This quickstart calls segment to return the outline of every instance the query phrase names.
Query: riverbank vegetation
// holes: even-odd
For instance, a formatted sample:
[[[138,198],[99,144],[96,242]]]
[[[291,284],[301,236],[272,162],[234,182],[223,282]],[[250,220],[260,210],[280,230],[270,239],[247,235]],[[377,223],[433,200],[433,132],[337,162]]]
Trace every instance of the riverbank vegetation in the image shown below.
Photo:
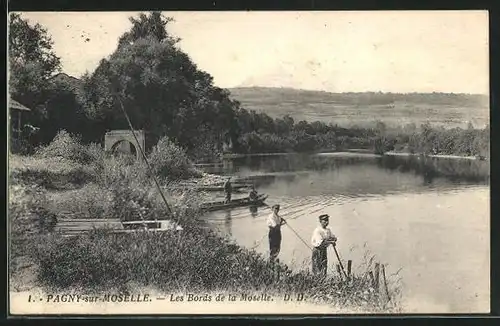
[[[151,182],[151,176],[143,163],[109,155],[97,146],[81,144],[76,138],[62,131],[48,146],[39,148],[36,155],[28,156],[10,155],[9,160],[11,169],[9,199],[9,214],[10,238],[9,265],[11,289],[27,285],[26,270],[31,270],[34,276],[31,286],[40,287],[48,291],[77,291],[84,288],[86,292],[102,293],[110,290],[126,293],[146,288],[169,293],[201,291],[267,293],[277,294],[304,293],[306,300],[345,307],[352,306],[365,311],[387,311],[386,300],[372,288],[364,272],[366,266],[361,267],[349,282],[342,281],[336,276],[320,279],[303,270],[292,271],[284,264],[274,263],[252,250],[242,248],[207,228],[198,218],[198,197],[187,189],[169,188],[168,181],[179,179],[179,168],[169,175],[162,160],[151,160],[152,167],[164,188],[167,199],[173,212],[169,213]],[[168,217],[182,224],[183,231],[152,232],[140,231],[130,234],[115,234],[107,230],[98,230],[72,237],[64,237],[53,229],[59,217],[79,218],[162,219]],[[151,155],[182,154],[174,166],[184,166],[182,176],[196,171],[184,157],[185,152],[165,139],[157,144]],[[86,175],[95,177],[68,182],[67,176],[82,170],[81,158],[86,160]],[[57,178],[61,178],[68,187],[55,189],[49,185],[57,183]],[[70,151],[62,151],[61,145],[73,144]],[[65,167],[52,171],[52,164]],[[201,175],[195,173],[190,176],[196,178]]]

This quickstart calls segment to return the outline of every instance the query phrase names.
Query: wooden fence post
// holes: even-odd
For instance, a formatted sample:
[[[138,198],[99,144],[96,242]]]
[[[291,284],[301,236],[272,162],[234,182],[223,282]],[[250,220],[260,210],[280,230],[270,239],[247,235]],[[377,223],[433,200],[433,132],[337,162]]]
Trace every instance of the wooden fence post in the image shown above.
[[[385,267],[383,263],[382,265],[382,274],[384,286],[387,297],[388,302],[392,300],[391,299],[388,288],[386,277],[385,271]]]
[[[372,271],[369,271],[370,280],[371,280],[372,287],[375,287],[375,283],[373,273]]]
[[[341,279],[343,279],[342,276],[341,269],[339,264],[336,264],[336,269]]]
[[[375,289],[378,293],[380,286],[380,265],[379,263],[375,263]]]
[[[352,260],[348,260],[347,267],[347,273],[348,277],[352,277],[351,276]]]

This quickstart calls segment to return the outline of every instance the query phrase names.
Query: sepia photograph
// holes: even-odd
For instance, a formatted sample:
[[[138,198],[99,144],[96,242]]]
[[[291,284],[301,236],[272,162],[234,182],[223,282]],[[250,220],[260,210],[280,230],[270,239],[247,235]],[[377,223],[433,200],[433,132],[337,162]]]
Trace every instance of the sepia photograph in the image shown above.
[[[8,12],[8,233],[8,308],[11,316],[48,315],[167,315],[428,314],[490,313],[490,119],[488,11],[198,11],[88,12]]]

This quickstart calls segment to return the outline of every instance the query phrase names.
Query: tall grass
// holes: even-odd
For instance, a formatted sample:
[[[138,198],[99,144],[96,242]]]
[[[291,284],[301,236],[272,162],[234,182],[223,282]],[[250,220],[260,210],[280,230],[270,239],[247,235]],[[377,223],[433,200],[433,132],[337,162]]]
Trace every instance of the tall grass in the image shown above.
[[[361,306],[371,310],[382,310],[385,302],[378,293],[371,288],[367,278],[362,276],[354,276],[350,282],[341,282],[337,277],[319,278],[304,271],[291,271],[284,265],[270,262],[255,252],[240,247],[205,229],[188,226],[181,234],[172,233],[159,233],[143,231],[132,234],[114,234],[104,231],[96,231],[79,237],[65,238],[54,236],[47,236],[41,239],[33,253],[40,266],[39,279],[44,286],[56,291],[82,288],[86,290],[99,292],[113,290],[131,292],[143,287],[154,288],[162,292],[175,292],[187,289],[191,292],[200,291],[208,292],[215,291],[249,292],[254,293],[263,291],[274,294],[289,293],[304,293],[308,300],[340,305]]]
[[[55,216],[48,208],[48,201],[45,190],[39,186],[33,185],[28,187],[23,185],[12,185],[9,190],[8,214],[9,238],[9,272],[11,276],[17,270],[19,258],[29,255],[32,244],[31,240],[38,235],[52,231],[55,224]]]

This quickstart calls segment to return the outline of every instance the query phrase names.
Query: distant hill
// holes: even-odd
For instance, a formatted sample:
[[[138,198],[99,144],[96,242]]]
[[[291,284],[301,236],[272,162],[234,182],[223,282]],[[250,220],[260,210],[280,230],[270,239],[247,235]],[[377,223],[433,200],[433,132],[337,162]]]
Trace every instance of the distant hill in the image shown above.
[[[410,93],[406,94],[366,92],[362,93],[334,93],[286,88],[250,87],[229,89],[232,98],[240,102],[243,108],[264,112],[274,117],[281,117],[286,114],[297,120],[320,121],[336,123],[340,125],[362,125],[369,124],[375,120],[380,120],[391,125],[399,125],[413,122],[418,124],[427,121],[436,124],[447,126],[465,126],[470,121],[476,126],[481,127],[487,124],[489,119],[489,99],[486,95],[443,93]]]
[[[410,123],[420,124],[425,122],[448,127],[466,127],[470,121],[477,127],[483,127],[489,123],[489,96],[472,94],[436,93],[410,93],[406,94],[373,92],[355,93],[335,93],[287,88],[255,87],[243,87],[241,88],[230,88],[231,98],[240,102],[245,109],[265,113],[273,117],[282,117],[287,114],[291,116],[297,121],[301,120],[312,121],[322,121],[326,123],[333,123],[343,126],[362,126],[371,125],[376,120],[384,122],[388,125],[404,125]],[[82,80],[64,73],[59,73],[50,80],[65,82],[71,85],[76,90],[82,88]]]

